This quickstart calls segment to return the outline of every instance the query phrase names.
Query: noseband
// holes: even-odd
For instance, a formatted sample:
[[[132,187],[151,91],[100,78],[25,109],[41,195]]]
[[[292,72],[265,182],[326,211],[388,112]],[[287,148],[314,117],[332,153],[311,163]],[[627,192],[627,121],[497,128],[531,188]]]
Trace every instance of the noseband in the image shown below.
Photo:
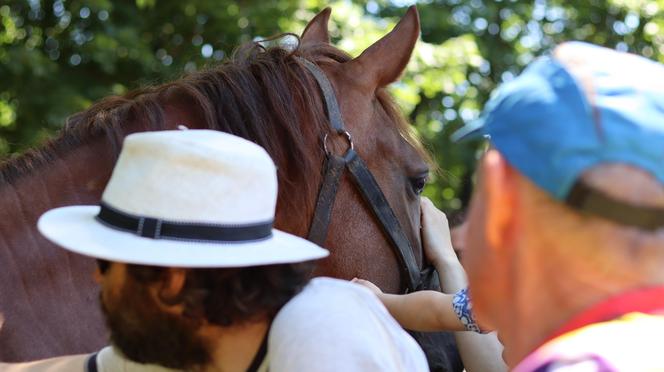
[[[348,150],[343,156],[335,155],[328,147],[328,133],[323,138],[323,147],[325,154],[324,175],[319,192],[313,217],[307,239],[322,246],[326,240],[333,207],[341,177],[345,169],[349,171],[353,183],[369,206],[391,245],[399,263],[401,277],[408,292],[418,289],[422,283],[422,275],[430,276],[430,273],[421,273],[410,242],[406,236],[402,227],[375,179],[366,164],[356,152],[351,135],[345,128],[344,122],[332,86],[323,71],[315,64],[305,59],[297,57],[311,73],[317,82],[322,94],[331,128],[336,134],[344,137],[348,143]]]

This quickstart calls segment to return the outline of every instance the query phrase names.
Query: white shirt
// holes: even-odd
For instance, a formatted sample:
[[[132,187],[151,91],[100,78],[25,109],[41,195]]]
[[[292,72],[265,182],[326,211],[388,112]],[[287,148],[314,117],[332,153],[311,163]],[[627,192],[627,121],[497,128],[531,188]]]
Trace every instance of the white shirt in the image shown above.
[[[111,346],[107,346],[98,353],[96,358],[97,366],[97,372],[177,372],[176,370],[163,367],[158,365],[150,364],[140,364],[127,359],[119,353]]]
[[[412,337],[401,328],[378,299],[368,289],[349,282],[330,278],[315,278],[305,287],[303,291],[286,304],[274,319],[268,339],[268,354],[269,372],[314,371],[318,372],[389,371],[429,371],[424,353]]]

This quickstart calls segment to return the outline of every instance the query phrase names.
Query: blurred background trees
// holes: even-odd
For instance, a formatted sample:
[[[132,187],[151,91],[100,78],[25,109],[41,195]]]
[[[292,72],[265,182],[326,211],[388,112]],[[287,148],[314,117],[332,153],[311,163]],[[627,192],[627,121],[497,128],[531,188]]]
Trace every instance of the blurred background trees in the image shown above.
[[[158,0],[1,0],[0,5],[0,157],[5,157],[36,145],[58,130],[70,114],[84,109],[94,101],[111,94],[120,94],[144,84],[163,82],[224,59],[240,43],[285,32],[300,33],[309,19],[326,5],[333,8],[331,31],[336,46],[356,55],[390,29],[414,0],[336,1],[302,0],[194,0],[190,1]],[[448,135],[465,122],[476,118],[493,88],[502,81],[510,80],[534,58],[563,40],[584,40],[664,61],[664,1],[624,0],[549,1],[485,0],[429,0],[417,2],[422,22],[422,39],[403,79],[391,88],[403,110],[435,157],[440,169],[432,178],[425,193],[448,212],[459,211],[467,202],[479,143],[451,144]]]

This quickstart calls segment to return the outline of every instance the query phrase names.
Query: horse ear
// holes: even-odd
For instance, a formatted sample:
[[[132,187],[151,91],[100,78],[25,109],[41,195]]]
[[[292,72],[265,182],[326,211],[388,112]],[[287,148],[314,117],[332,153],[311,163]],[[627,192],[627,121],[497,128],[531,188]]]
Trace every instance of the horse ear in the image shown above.
[[[397,80],[404,70],[409,60],[420,33],[420,24],[418,12],[415,6],[411,6],[404,17],[398,23],[393,30],[368,48],[358,57],[348,63],[352,75],[362,80],[363,85],[369,86],[373,89],[385,86]]]
[[[302,44],[325,43],[330,43],[330,39],[328,29],[328,24],[331,13],[331,8],[326,7],[309,22],[302,34],[301,39]]]

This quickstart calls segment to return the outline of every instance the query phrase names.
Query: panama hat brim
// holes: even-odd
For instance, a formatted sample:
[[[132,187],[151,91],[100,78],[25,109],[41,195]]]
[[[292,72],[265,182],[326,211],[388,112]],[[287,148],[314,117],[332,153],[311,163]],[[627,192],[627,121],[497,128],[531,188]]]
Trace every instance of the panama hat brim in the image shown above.
[[[303,262],[328,257],[328,251],[302,238],[274,229],[271,237],[259,241],[237,242],[205,242],[147,238],[108,227],[95,219],[100,210],[99,206],[70,206],[53,209],[45,213],[38,221],[38,228],[41,233],[54,243],[68,250],[87,256],[118,262],[169,267],[209,268],[242,267]]]

